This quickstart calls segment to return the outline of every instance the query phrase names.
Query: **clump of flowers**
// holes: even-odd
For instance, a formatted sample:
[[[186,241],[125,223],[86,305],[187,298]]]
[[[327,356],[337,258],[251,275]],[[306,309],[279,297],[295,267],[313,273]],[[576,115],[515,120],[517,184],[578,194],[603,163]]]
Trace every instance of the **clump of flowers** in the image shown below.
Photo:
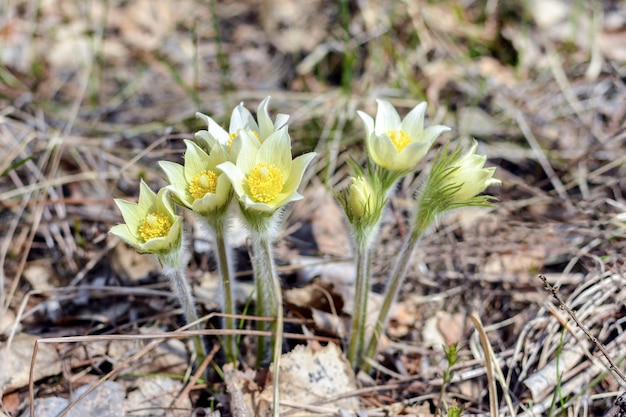
[[[425,127],[426,102],[418,104],[402,120],[395,108],[386,100],[377,100],[378,108],[375,119],[363,112],[357,112],[365,126],[365,140],[368,157],[366,169],[352,162],[352,185],[338,193],[338,197],[353,231],[356,250],[356,274],[354,307],[348,343],[348,359],[353,367],[368,370],[384,328],[389,310],[405,277],[410,258],[420,238],[440,215],[451,209],[469,206],[490,206],[490,196],[477,196],[489,186],[500,182],[492,177],[496,168],[483,168],[486,158],[475,153],[477,146],[476,142],[464,155],[459,147],[449,154],[446,146],[436,159],[430,174],[417,199],[417,208],[408,239],[396,261],[395,268],[388,282],[383,302],[370,340],[366,344],[365,333],[368,294],[370,290],[370,254],[389,194],[398,180],[415,169],[438,137],[451,128],[441,125]]]
[[[316,154],[310,153],[292,159],[290,136],[287,130],[288,115],[278,114],[273,122],[268,111],[270,97],[260,103],[255,118],[241,103],[232,111],[228,132],[209,116],[197,113],[207,124],[207,129],[195,133],[197,141],[185,140],[186,149],[183,164],[166,161],[158,162],[170,184],[155,193],[142,181],[138,203],[116,200],[125,222],[112,227],[110,233],[121,238],[140,252],[156,256],[177,292],[188,323],[198,321],[189,284],[184,270],[187,262],[183,232],[183,217],[175,213],[174,202],[192,212],[213,235],[216,246],[216,257],[222,292],[222,309],[225,314],[224,326],[227,331],[224,346],[227,358],[234,363],[238,359],[234,335],[236,329],[233,293],[234,274],[227,240],[229,219],[233,214],[233,201],[237,201],[238,209],[249,229],[254,255],[253,262],[257,291],[257,315],[275,317],[272,327],[274,338],[274,363],[277,370],[281,353],[283,316],[281,286],[274,264],[271,245],[276,235],[283,210],[286,205],[302,198],[298,191],[304,172]],[[197,355],[199,364],[206,356],[206,351],[200,337],[195,337]],[[259,360],[265,360],[265,339],[259,339]],[[278,414],[278,392],[274,397],[274,410]],[[274,373],[274,388],[278,388],[278,372]]]
[[[272,243],[276,237],[284,209],[288,204],[304,197],[298,192],[305,171],[316,154],[309,153],[293,158],[286,114],[278,114],[274,120],[269,116],[269,96],[259,104],[255,117],[240,103],[232,112],[228,131],[206,114],[196,113],[208,126],[195,134],[196,141],[185,140],[184,164],[165,161],[159,163],[169,183],[155,194],[142,180],[138,203],[115,199],[125,223],[113,226],[110,232],[136,248],[139,252],[155,256],[172,282],[189,323],[197,322],[197,315],[185,270],[187,259],[182,216],[176,214],[175,203],[193,213],[212,234],[216,245],[216,257],[222,292],[222,304],[226,334],[223,345],[228,359],[234,363],[237,359],[235,308],[233,298],[234,273],[227,238],[232,215],[240,215],[248,229],[253,253],[252,259],[256,286],[256,315],[275,318],[270,327],[273,335],[274,389],[274,414],[278,415],[278,371],[282,345],[283,311],[281,286],[272,255]],[[485,168],[486,157],[477,153],[477,141],[465,150],[458,145],[451,152],[446,144],[435,157],[430,173],[416,196],[416,208],[410,232],[393,268],[371,337],[366,341],[365,321],[370,283],[371,253],[385,207],[398,180],[416,169],[438,137],[451,129],[444,125],[425,126],[426,103],[417,104],[403,119],[389,101],[379,100],[375,119],[364,112],[357,112],[365,126],[365,140],[368,157],[364,167],[353,160],[350,164],[352,172],[350,185],[336,193],[351,227],[356,249],[356,276],[354,308],[348,342],[347,356],[353,367],[368,371],[391,306],[405,277],[410,258],[422,237],[437,220],[451,210],[469,206],[491,206],[492,196],[480,195],[487,187],[501,183],[493,177],[496,168]],[[258,343],[257,362],[262,365],[266,360],[266,340],[260,336]],[[195,337],[195,344],[199,362],[207,355],[200,337]],[[260,320],[258,330],[268,330]]]

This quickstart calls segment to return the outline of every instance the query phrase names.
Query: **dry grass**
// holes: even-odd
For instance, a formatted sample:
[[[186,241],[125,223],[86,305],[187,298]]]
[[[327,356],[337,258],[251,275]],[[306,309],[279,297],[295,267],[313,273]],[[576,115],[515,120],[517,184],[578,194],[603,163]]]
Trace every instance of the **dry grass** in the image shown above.
[[[600,415],[626,383],[615,377],[597,350],[551,300],[537,274],[544,274],[618,364],[624,357],[624,250],[626,101],[625,24],[611,1],[576,3],[559,22],[542,23],[550,10],[534,1],[523,7],[506,2],[410,1],[350,2],[347,18],[342,18],[340,3],[319,0],[296,6],[289,1],[263,2],[257,0],[216,2],[215,13],[205,2],[150,0],[87,2],[18,0],[0,6],[0,150],[0,232],[0,326],[4,342],[14,329],[44,337],[134,334],[145,325],[175,331],[179,326],[163,280],[148,265],[140,281],[129,279],[119,258],[131,256],[106,234],[120,219],[112,197],[135,198],[142,177],[155,188],[165,184],[156,160],[180,160],[183,139],[203,126],[193,116],[196,110],[226,121],[231,108],[243,99],[251,110],[265,95],[272,95],[272,110],[290,114],[295,153],[316,149],[320,156],[308,179],[311,189],[345,185],[347,158],[363,156],[362,129],[354,110],[374,111],[374,97],[385,97],[403,109],[428,99],[430,122],[449,124],[458,136],[475,136],[503,182],[494,211],[461,211],[426,238],[416,256],[375,375],[362,378],[363,388],[354,393],[369,415],[430,415],[439,392],[445,365],[438,341],[461,342],[461,362],[454,367],[455,377],[446,388],[445,402],[465,404],[466,413],[513,415]],[[411,196],[421,180],[418,175],[403,182],[388,214],[376,255],[375,288],[380,289],[404,237]],[[63,378],[43,380],[35,388],[36,396],[67,393],[81,376],[103,373],[96,361],[64,370]],[[294,208],[284,227],[290,232],[311,224],[321,199]],[[223,399],[224,387],[218,378],[192,391],[195,406],[209,407],[210,397]],[[26,406],[26,387],[3,396],[3,412],[16,416]],[[196,251],[189,269],[199,286],[211,266],[207,252]],[[487,368],[471,314],[480,318],[497,367]],[[285,259],[303,249],[287,232],[278,252]],[[487,374],[495,379],[498,411],[489,403]],[[216,307],[214,301],[199,296],[206,314]],[[320,263],[336,259],[326,253],[314,253]]]

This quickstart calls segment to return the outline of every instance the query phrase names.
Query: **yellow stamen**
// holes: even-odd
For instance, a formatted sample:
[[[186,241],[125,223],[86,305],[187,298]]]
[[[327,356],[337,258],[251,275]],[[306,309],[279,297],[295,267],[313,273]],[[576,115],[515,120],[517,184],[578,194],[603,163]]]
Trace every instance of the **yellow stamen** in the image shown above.
[[[240,129],[235,132],[229,134],[228,149],[230,150],[231,147],[234,140],[239,133],[240,133],[241,129]],[[258,132],[254,130],[251,131],[260,143],[260,136]]]
[[[406,146],[412,142],[410,135],[404,130],[399,129],[397,130],[390,130],[385,132],[389,137],[396,148],[398,152],[401,152]]]
[[[171,227],[171,223],[167,217],[158,213],[148,213],[138,228],[138,233],[144,243],[151,239],[163,237],[167,236]]]
[[[209,193],[215,193],[217,185],[218,175],[214,171],[210,170],[206,170],[201,172],[194,177],[189,184],[188,189],[189,194],[194,198],[194,200],[202,198]]]
[[[282,190],[283,186],[283,174],[276,166],[265,163],[261,163],[254,167],[247,177],[247,184],[249,191],[249,196],[255,201],[265,203],[272,201]]]

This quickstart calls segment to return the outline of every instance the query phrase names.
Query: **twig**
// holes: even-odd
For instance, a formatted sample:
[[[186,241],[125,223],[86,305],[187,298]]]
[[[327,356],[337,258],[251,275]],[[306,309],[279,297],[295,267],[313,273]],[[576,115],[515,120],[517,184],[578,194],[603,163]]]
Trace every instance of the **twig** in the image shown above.
[[[538,277],[543,281],[545,289],[550,292],[558,303],[561,309],[567,312],[567,313],[581,330],[585,333],[589,341],[593,343],[607,360],[610,366],[610,368],[620,379],[626,383],[626,377],[617,367],[609,355],[609,354],[605,348],[578,319],[574,311],[568,307],[558,293],[558,288],[548,283],[547,279],[545,275],[540,274]]]

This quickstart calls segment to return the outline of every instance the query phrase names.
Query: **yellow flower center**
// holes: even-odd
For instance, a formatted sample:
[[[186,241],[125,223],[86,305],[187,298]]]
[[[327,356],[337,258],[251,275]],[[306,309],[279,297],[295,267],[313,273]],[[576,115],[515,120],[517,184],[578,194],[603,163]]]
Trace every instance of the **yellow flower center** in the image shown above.
[[[138,228],[138,233],[144,243],[151,239],[163,237],[167,236],[171,227],[171,223],[167,217],[158,213],[148,213]]]
[[[265,163],[261,163],[254,167],[247,177],[247,184],[250,197],[255,201],[265,203],[272,201],[282,190],[283,186],[283,174],[276,166]]]
[[[230,150],[231,147],[234,140],[239,133],[240,133],[241,129],[240,129],[235,132],[229,134],[228,149]],[[251,131],[260,143],[260,136],[258,132],[254,130]]]
[[[209,193],[215,193],[217,184],[218,175],[214,171],[210,170],[206,170],[201,172],[194,177],[189,184],[188,189],[189,193],[194,199],[194,200],[202,198]]]
[[[404,130],[399,129],[397,130],[390,130],[385,132],[389,137],[396,148],[398,152],[401,152],[406,146],[412,142],[410,135]]]

